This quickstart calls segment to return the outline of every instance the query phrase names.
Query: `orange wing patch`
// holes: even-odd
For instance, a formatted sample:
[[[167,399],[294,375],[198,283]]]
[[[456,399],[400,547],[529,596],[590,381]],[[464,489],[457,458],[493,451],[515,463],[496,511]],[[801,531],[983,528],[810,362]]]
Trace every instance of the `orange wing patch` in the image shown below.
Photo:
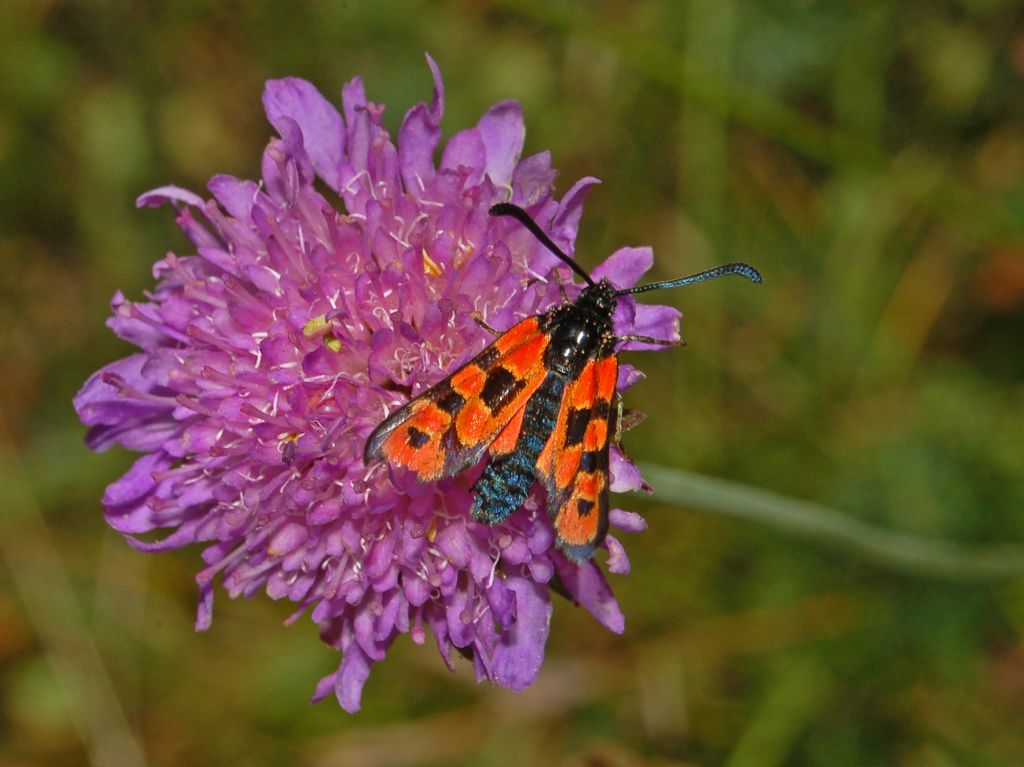
[[[594,471],[588,472],[580,471],[575,478],[569,496],[555,514],[554,525],[561,547],[570,558],[579,561],[590,559],[598,542],[602,540],[607,530],[608,508],[608,482],[607,449],[604,449]]]
[[[489,451],[492,456],[508,455],[515,450],[521,430],[526,410],[525,406],[516,414],[502,430],[490,445]]]
[[[549,507],[560,546],[570,558],[581,561],[589,558],[607,530],[608,502],[608,462],[609,438],[614,429],[612,404],[617,380],[617,359],[614,354],[588,362],[578,377],[567,385],[554,430],[538,459],[537,470],[547,489]]]
[[[451,423],[451,416],[439,408],[435,403],[428,400],[418,400],[419,407],[397,428],[381,444],[381,452],[390,461],[406,467],[425,479],[435,479],[442,475],[443,467],[443,452],[441,442]]]
[[[376,428],[367,441],[364,453],[365,464],[382,459],[415,472],[421,481],[432,481],[451,475],[476,462],[496,439],[498,449],[512,443],[507,452],[514,448],[526,403],[544,380],[544,354],[550,337],[541,331],[538,317],[530,317],[516,324],[476,357],[454,373],[395,412]]]

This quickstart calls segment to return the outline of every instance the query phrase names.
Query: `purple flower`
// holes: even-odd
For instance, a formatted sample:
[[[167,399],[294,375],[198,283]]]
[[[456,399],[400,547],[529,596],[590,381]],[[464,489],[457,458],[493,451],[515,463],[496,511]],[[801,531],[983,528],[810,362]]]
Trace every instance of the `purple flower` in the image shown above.
[[[103,499],[107,521],[139,550],[161,551],[202,542],[205,567],[199,573],[198,630],[209,627],[217,575],[231,596],[266,593],[298,603],[292,621],[309,609],[324,641],[343,652],[339,669],[319,682],[315,700],[333,691],[346,711],[356,711],[371,666],[401,633],[422,644],[429,628],[446,664],[452,666],[452,648],[471,658],[478,677],[521,690],[538,674],[548,633],[553,578],[608,629],[621,633],[625,620],[599,567],[571,562],[556,548],[542,490],[500,526],[482,525],[470,516],[473,470],[433,485],[422,485],[360,459],[365,438],[384,416],[479,352],[492,339],[473,318],[474,311],[493,327],[505,328],[560,301],[559,280],[576,296],[570,273],[515,222],[488,216],[490,205],[509,200],[525,208],[571,253],[585,195],[597,180],[584,177],[558,201],[551,194],[555,174],[546,151],[521,160],[525,125],[517,102],[501,102],[448,141],[435,165],[444,100],[440,72],[430,59],[435,84],[432,102],[412,107],[401,125],[397,149],[381,125],[382,106],[368,102],[359,78],[343,87],[341,115],[309,82],[292,78],[268,82],[263,101],[277,134],[263,153],[261,183],[216,175],[208,184],[213,200],[170,185],[141,195],[139,206],[173,205],[195,255],[168,255],[153,268],[157,287],[140,303],[115,294],[109,327],[141,350],[94,373],[74,400],[93,450],[118,444],[143,453],[130,470],[107,489]],[[622,299],[615,319],[618,330],[678,339],[678,312]],[[631,286],[651,264],[651,250],[624,248],[594,271],[620,287]],[[614,451],[612,490],[625,491],[643,486],[637,470]],[[607,536],[607,570],[626,574],[630,563],[618,539]],[[645,529],[640,516],[615,509],[610,524],[627,532]],[[643,378],[638,370],[622,365],[620,390]]]

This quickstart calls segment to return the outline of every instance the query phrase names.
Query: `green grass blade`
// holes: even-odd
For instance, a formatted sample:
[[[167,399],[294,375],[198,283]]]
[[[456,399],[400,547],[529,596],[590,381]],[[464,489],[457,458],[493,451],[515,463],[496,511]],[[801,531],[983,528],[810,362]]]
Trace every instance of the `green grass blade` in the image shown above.
[[[931,539],[869,525],[846,514],[816,503],[796,499],[730,481],[712,478],[660,465],[642,464],[641,468],[646,479],[655,488],[657,500],[767,525],[785,533],[856,555],[890,569],[924,576],[955,580],[997,580],[1024,577],[1024,545],[964,546],[938,539]]]

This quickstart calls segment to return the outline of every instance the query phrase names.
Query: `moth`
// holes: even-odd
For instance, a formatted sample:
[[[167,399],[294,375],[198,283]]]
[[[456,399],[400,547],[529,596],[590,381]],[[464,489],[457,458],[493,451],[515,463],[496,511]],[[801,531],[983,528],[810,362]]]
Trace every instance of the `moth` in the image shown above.
[[[603,541],[608,528],[609,445],[616,437],[622,409],[617,400],[618,346],[629,339],[657,345],[674,343],[644,336],[615,336],[612,319],[618,297],[660,289],[674,288],[734,273],[761,284],[761,273],[746,263],[730,263],[686,277],[618,290],[605,279],[596,282],[554,243],[526,211],[508,202],[491,207],[490,215],[513,217],[587,283],[578,298],[523,320],[498,335],[495,341],[470,361],[390,415],[374,429],[365,443],[364,463],[383,462],[412,471],[422,483],[452,476],[489,456],[488,463],[474,485],[473,515],[478,521],[493,525],[504,521],[524,503],[536,480],[543,485],[559,548],[574,562],[587,561]]]

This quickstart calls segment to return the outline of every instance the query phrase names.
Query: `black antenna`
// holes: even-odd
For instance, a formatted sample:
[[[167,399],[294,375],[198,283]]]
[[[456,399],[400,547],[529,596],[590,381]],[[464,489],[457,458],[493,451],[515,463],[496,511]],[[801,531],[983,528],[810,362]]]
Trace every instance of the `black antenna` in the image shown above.
[[[674,280],[658,282],[617,291],[615,295],[619,296],[640,293],[659,289],[679,287],[732,274],[737,274],[746,278],[752,282],[759,284],[764,280],[758,270],[748,264],[736,262],[723,265],[692,275]]]
[[[594,286],[595,282],[591,278],[584,270],[559,248],[530,216],[527,212],[518,206],[510,203],[499,203],[489,208],[489,215],[494,216],[510,216],[516,219],[536,237],[545,247],[569,266],[590,286]]]

